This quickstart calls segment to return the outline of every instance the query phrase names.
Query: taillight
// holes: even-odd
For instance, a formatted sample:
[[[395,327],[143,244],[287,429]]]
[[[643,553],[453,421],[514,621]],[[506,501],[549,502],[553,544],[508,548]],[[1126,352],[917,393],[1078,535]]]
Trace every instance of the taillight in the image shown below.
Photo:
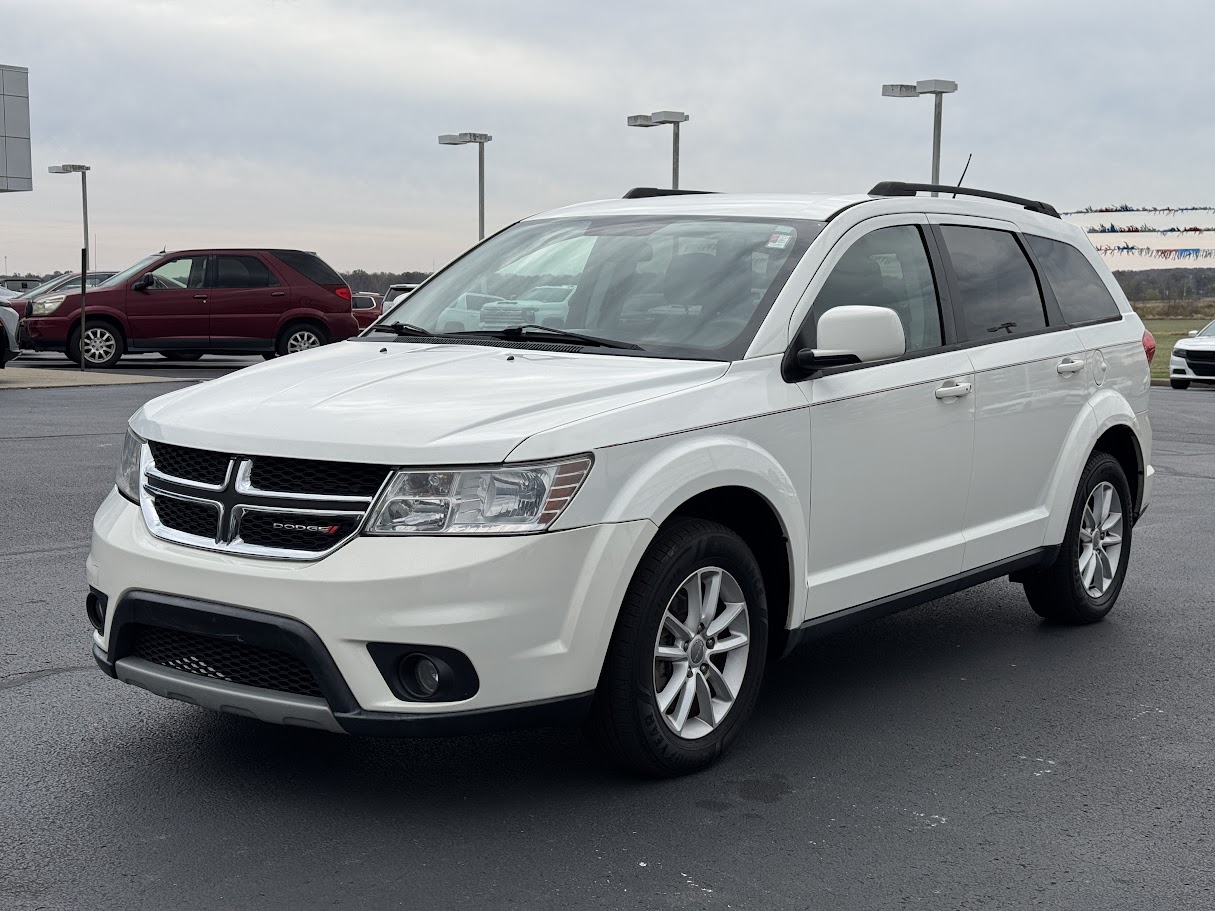
[[[348,286],[344,285],[340,285],[333,289],[335,294],[341,298],[349,302],[352,301],[352,293]]]
[[[1154,357],[1156,350],[1156,344],[1153,336],[1149,331],[1145,329],[1142,338],[1142,343],[1149,365],[1150,365]]]

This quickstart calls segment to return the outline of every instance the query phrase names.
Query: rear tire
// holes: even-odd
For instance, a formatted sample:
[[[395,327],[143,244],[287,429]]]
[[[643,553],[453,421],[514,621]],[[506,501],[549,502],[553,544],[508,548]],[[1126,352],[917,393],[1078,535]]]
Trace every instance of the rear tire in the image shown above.
[[[84,348],[88,368],[106,369],[115,366],[124,352],[125,344],[122,333],[113,323],[101,320],[91,320],[86,322],[86,340]],[[70,334],[67,345],[67,357],[77,364],[81,364],[81,345],[80,328],[78,324]]]
[[[328,344],[330,340],[327,331],[317,323],[312,322],[299,321],[287,325],[280,333],[276,341],[275,356],[282,356],[322,346]]]
[[[601,674],[590,722],[591,732],[614,760],[629,771],[651,777],[669,777],[699,771],[716,761],[737,737],[757,699],[767,654],[768,618],[762,574],[752,552],[737,534],[721,524],[699,519],[681,519],[660,531],[641,561],[627,589]],[[704,605],[694,614],[693,597]]]
[[[1190,381],[1186,380],[1170,379],[1170,387],[1176,390],[1183,390],[1188,389],[1190,385]]]
[[[1131,552],[1133,504],[1128,482],[1120,463],[1108,453],[1097,451],[1091,455],[1082,474],[1061,548],[1055,561],[1050,567],[1025,579],[1024,588],[1031,607],[1037,614],[1050,622],[1064,624],[1086,624],[1102,620],[1114,606],[1123,584]]]

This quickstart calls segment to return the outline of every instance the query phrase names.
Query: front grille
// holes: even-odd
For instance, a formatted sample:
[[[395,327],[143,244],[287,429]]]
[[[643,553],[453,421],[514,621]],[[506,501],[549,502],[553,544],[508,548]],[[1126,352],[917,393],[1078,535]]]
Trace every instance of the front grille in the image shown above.
[[[1186,351],[1185,358],[1188,366],[1195,375],[1203,377],[1215,377],[1215,350],[1211,351]]]
[[[218,530],[219,510],[215,505],[165,496],[152,496],[152,505],[161,524],[167,528],[188,534],[215,540]]]
[[[391,469],[384,466],[268,457],[254,457],[250,478],[253,486],[262,490],[281,491],[311,495],[332,496],[374,497]]]
[[[224,483],[232,456],[227,454],[170,445],[157,442],[149,441],[153,459],[159,472],[163,474],[203,484],[216,486]]]
[[[241,515],[239,530],[240,539],[247,544],[275,549],[314,552],[322,552],[328,550],[354,532],[359,522],[359,516],[346,516],[315,514],[303,515],[247,511]]]
[[[307,665],[296,656],[239,642],[171,629],[140,624],[134,633],[131,655],[165,667],[196,675],[239,684],[304,696],[324,697]]]

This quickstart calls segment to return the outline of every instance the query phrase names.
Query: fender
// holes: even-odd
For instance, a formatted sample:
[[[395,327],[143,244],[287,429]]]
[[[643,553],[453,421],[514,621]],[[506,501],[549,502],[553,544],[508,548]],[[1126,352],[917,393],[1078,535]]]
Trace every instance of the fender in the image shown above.
[[[1143,421],[1134,412],[1126,399],[1113,390],[1102,389],[1092,396],[1071,427],[1056,464],[1046,498],[1049,512],[1043,543],[1048,546],[1061,543],[1069,520],[1076,490],[1085,465],[1098,439],[1113,426],[1127,425],[1134,434],[1139,450],[1140,460],[1147,474],[1147,454],[1150,450],[1150,430],[1146,430],[1146,414]],[[1146,503],[1146,476],[1140,494],[1142,502]]]
[[[785,470],[784,465],[805,465],[805,479],[809,478],[807,434],[809,426],[803,409],[773,414],[747,421],[746,437],[726,425],[683,434],[676,442],[670,437],[609,448],[587,478],[587,482],[555,525],[554,530],[588,524],[615,523],[646,519],[654,523],[655,530],[689,500],[702,493],[725,487],[741,487],[755,492],[773,508],[788,543],[791,570],[789,624],[796,627],[804,617],[806,596],[804,583],[807,546],[808,498]],[[788,453],[775,451],[784,446]]]
[[[118,325],[126,340],[131,338],[130,328],[124,313],[104,305],[96,306],[89,304],[86,299],[87,320],[91,320],[104,317]],[[80,323],[80,312],[78,308],[71,318],[65,338],[78,328]]]

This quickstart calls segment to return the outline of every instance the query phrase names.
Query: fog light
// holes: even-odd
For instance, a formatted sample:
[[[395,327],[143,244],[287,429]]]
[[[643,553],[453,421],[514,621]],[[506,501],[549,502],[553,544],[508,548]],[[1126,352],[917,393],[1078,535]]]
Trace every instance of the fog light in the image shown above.
[[[422,658],[416,662],[414,669],[414,678],[420,693],[428,697],[433,695],[439,687],[439,672],[435,663],[428,658]]]
[[[106,611],[106,601],[95,592],[91,591],[86,598],[86,613],[90,623],[96,631],[100,633],[104,631]]]
[[[406,656],[401,660],[398,673],[401,685],[411,697],[422,700],[429,699],[436,695],[444,681],[439,662],[426,655],[415,653]]]

